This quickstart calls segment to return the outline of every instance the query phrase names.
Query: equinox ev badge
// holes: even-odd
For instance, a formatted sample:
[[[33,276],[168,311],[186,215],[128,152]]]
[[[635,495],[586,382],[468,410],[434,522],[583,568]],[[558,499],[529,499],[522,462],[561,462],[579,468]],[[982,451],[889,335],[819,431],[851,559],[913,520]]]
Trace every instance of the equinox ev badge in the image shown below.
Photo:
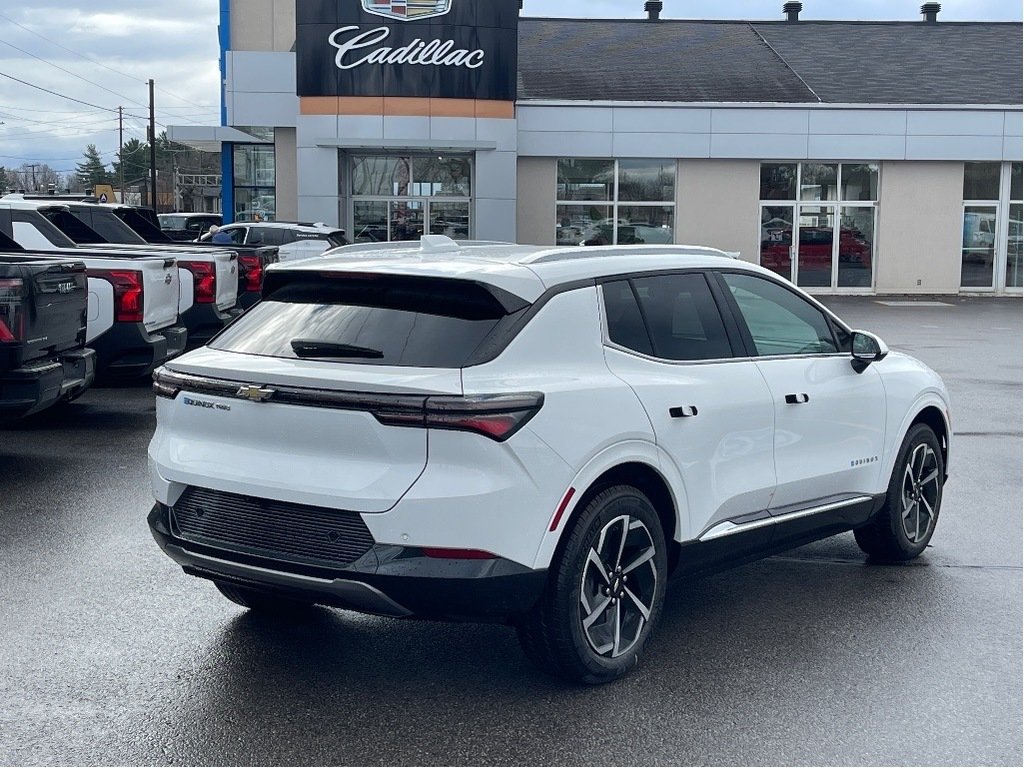
[[[204,400],[199,400],[185,395],[182,399],[183,404],[187,406],[196,407],[205,409],[225,411],[231,411],[231,406]]]
[[[271,399],[277,391],[270,388],[254,385],[242,385],[236,393],[238,397],[247,399],[253,402],[265,402]]]
[[[378,16],[405,21],[411,21],[446,15],[450,11],[453,0],[362,0],[362,7],[367,12]]]
[[[56,285],[57,293],[64,294],[68,294],[72,293],[75,289],[76,285],[74,282],[63,282]]]

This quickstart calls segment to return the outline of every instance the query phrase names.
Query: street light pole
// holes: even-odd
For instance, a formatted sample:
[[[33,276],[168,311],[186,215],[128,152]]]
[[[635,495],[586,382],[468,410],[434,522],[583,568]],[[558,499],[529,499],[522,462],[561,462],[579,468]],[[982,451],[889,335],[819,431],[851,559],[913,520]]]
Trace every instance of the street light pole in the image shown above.
[[[156,149],[155,116],[155,100],[154,93],[155,83],[153,79],[148,80],[149,92],[149,123],[150,145],[150,177],[151,203],[155,213],[158,213],[157,182]]]

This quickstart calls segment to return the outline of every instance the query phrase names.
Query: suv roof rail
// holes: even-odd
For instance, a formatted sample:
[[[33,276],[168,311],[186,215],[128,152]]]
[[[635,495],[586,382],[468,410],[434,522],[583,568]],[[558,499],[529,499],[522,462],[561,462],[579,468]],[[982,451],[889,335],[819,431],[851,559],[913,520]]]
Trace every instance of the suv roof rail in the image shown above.
[[[563,246],[537,252],[523,259],[522,264],[536,264],[592,258],[603,258],[619,256],[663,255],[673,254],[683,256],[689,255],[718,256],[739,259],[739,252],[728,253],[717,249],[704,246],[678,245],[622,245],[618,246]]]

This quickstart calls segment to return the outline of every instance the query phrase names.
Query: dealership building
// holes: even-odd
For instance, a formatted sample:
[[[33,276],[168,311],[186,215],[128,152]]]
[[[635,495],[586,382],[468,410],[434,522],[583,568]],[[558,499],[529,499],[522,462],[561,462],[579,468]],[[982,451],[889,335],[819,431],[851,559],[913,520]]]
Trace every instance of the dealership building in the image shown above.
[[[820,293],[1020,293],[1022,284],[1022,24],[944,21],[938,3],[922,5],[920,19],[901,22],[812,21],[801,17],[801,3],[786,3],[777,21],[694,21],[663,18],[661,2],[635,2],[646,18],[611,20],[524,17],[518,0],[221,0],[222,126],[174,126],[169,135],[178,142],[223,153],[225,218],[320,221],[339,226],[355,241],[408,240],[425,233],[536,244],[683,243],[708,245],[736,253]]]

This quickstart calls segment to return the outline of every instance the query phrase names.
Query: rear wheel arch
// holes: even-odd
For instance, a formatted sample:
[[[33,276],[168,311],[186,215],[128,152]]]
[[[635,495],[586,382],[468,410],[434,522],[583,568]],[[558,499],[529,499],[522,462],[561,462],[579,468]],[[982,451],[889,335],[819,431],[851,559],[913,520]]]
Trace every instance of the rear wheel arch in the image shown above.
[[[576,516],[584,510],[592,499],[608,488],[622,485],[634,487],[646,496],[657,512],[668,548],[668,570],[671,574],[678,562],[679,546],[675,536],[679,526],[678,510],[668,483],[659,471],[649,464],[638,461],[628,461],[607,469],[595,479],[579,494],[568,517],[563,526],[551,561],[555,563],[562,554]]]

